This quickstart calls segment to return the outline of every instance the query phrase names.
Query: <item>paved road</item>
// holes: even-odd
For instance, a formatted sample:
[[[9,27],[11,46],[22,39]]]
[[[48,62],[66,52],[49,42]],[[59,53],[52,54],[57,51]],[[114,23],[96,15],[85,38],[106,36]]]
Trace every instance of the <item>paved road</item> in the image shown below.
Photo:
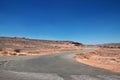
[[[75,58],[74,60],[74,55],[77,53],[83,53],[91,51],[93,49],[89,49],[87,50],[83,50],[79,52],[73,52],[63,53],[48,55],[37,56],[33,56],[15,57],[0,57],[0,80],[120,80],[120,74],[115,73],[102,69],[93,67],[80,63],[76,62]]]

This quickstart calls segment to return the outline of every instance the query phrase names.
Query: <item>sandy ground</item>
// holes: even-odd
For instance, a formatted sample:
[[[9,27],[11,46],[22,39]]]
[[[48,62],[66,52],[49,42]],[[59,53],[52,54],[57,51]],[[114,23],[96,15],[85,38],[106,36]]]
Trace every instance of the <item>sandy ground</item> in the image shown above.
[[[80,48],[77,47],[75,48],[61,49],[47,49],[39,50],[27,51],[21,52],[17,52],[10,50],[4,50],[0,51],[0,56],[22,56],[35,55],[40,55],[53,54],[65,52],[77,51],[85,49],[86,48],[78,47]]]
[[[102,68],[115,72],[120,73],[120,49],[110,49],[100,48],[102,49],[98,49],[93,52],[88,53],[84,54],[76,54],[76,60],[79,62],[89,65],[96,67]]]

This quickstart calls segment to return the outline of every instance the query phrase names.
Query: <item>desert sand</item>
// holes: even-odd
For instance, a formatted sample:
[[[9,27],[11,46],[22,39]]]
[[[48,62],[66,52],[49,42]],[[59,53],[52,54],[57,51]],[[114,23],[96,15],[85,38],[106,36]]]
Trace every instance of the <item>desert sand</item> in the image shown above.
[[[78,62],[86,64],[92,66],[101,68],[109,70],[115,72],[120,73],[120,49],[112,49],[106,48],[108,49],[104,48],[99,48],[101,49],[98,49],[92,52],[84,54],[76,54],[76,59]]]

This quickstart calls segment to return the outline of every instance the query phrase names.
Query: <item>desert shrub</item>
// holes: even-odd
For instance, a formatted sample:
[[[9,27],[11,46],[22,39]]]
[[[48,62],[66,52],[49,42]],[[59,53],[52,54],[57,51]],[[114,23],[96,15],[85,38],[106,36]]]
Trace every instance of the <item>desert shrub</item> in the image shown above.
[[[20,53],[21,49],[15,49],[14,52]]]
[[[11,52],[8,54],[13,55],[14,55],[14,56],[18,54],[15,52]]]
[[[74,44],[76,46],[81,46],[83,44],[76,42],[72,42],[72,44]]]
[[[7,51],[4,51],[0,54],[7,56],[5,55],[9,55],[9,52]]]
[[[110,47],[108,48],[115,48],[112,46]]]
[[[26,54],[20,54],[17,56],[26,56]]]
[[[120,46],[117,47],[120,49]]]
[[[0,47],[0,51],[3,51],[2,47],[1,49]]]

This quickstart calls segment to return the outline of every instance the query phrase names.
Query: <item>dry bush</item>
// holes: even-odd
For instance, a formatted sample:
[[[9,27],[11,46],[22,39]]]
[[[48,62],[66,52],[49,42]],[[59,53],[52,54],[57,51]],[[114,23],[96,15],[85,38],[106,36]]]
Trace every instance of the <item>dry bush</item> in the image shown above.
[[[9,55],[9,52],[7,51],[2,51],[0,54],[4,56]]]
[[[18,56],[26,56],[28,54],[18,54]]]
[[[3,51],[2,47],[1,49],[0,47],[0,51]]]
[[[15,49],[14,52],[20,53],[21,49]]]
[[[18,54],[15,52],[9,52],[9,55],[12,55],[16,56]]]

